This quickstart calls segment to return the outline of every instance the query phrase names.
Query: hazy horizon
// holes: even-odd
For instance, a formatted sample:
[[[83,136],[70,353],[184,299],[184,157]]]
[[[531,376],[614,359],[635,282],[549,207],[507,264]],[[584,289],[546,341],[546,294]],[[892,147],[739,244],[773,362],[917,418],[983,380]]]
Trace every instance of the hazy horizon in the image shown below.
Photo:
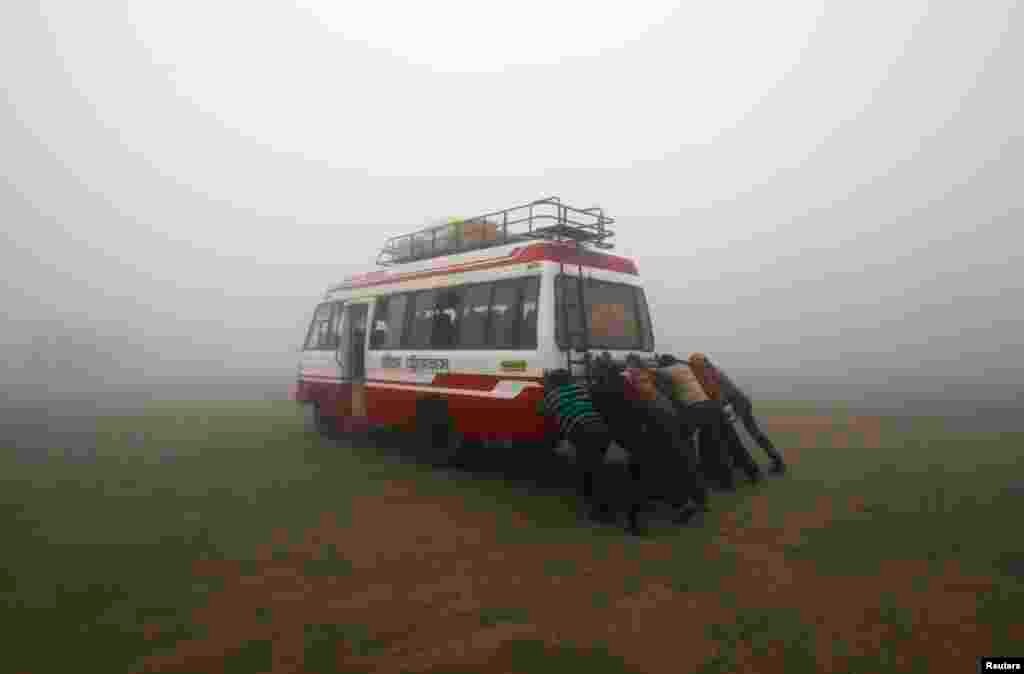
[[[3,305],[1,390],[8,403],[66,397],[191,392],[287,391],[312,307],[327,285],[371,265],[384,240],[440,217],[476,214],[554,194],[579,207],[601,205],[617,222],[617,253],[636,259],[648,288],[659,351],[708,351],[761,397],[863,401],[897,408],[902,400],[1015,406],[1024,401],[1024,331],[1021,235],[1024,115],[1018,75],[1023,58],[1020,3],[1003,0],[974,6],[945,2],[794,2],[780,8],[736,1],[713,7],[663,1],[621,17],[564,2],[540,29],[556,37],[532,51],[500,31],[528,29],[540,6],[492,18],[441,2],[421,39],[385,16],[346,17],[334,4],[311,1],[248,6],[112,2],[105,11],[52,0],[0,8],[0,76],[5,100],[0,112]]]

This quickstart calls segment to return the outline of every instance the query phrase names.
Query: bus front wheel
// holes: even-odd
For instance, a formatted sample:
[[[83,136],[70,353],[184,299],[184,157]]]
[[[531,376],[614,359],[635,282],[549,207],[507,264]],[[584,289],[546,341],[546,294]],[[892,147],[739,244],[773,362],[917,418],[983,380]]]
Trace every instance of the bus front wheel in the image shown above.
[[[306,430],[326,438],[330,433],[330,424],[328,420],[322,413],[320,407],[317,403],[308,403],[304,405],[304,419]]]

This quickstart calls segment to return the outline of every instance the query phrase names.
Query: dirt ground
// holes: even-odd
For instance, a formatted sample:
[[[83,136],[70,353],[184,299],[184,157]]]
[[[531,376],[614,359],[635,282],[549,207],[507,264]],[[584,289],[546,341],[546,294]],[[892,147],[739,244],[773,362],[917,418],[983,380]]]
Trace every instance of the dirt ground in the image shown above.
[[[741,524],[734,512],[717,513],[703,525],[717,528],[717,536],[699,554],[714,562],[726,547],[736,556],[735,572],[724,577],[717,591],[679,591],[669,578],[641,574],[642,560],[687,563],[669,544],[653,541],[638,542],[639,558],[629,555],[623,542],[610,542],[606,555],[595,556],[594,546],[578,544],[500,544],[496,514],[468,511],[457,498],[421,497],[413,484],[389,483],[385,495],[354,500],[351,526],[343,528],[326,512],[315,527],[302,532],[277,531],[257,552],[257,562],[251,569],[232,561],[195,562],[195,576],[222,578],[223,586],[194,617],[208,632],[203,640],[179,642],[173,654],[149,657],[145,672],[224,671],[225,657],[249,641],[271,642],[273,674],[327,674],[323,664],[306,662],[315,625],[359,625],[377,649],[360,651],[351,639],[324,642],[339,671],[371,671],[383,674],[438,671],[513,672],[512,643],[531,638],[552,647],[570,642],[580,649],[599,645],[634,672],[675,674],[694,671],[720,648],[704,626],[731,623],[739,610],[784,609],[798,612],[801,622],[813,628],[818,672],[847,672],[846,657],[858,653],[877,653],[883,640],[893,645],[896,668],[908,670],[914,656],[927,658],[930,672],[969,672],[977,654],[991,652],[992,632],[974,614],[976,595],[991,588],[991,579],[964,576],[954,560],[936,577],[926,560],[892,560],[868,577],[820,576],[813,561],[787,559],[786,548],[808,530],[826,527],[839,511],[864,509],[862,498],[837,503],[823,494],[812,511],[789,513],[781,527],[769,526],[767,515],[771,494],[753,496],[753,517]],[[777,417],[769,421],[768,432],[800,431],[801,446],[788,448],[787,459],[798,467],[801,452],[823,444],[820,434],[831,433],[833,446],[845,446],[851,433],[861,434],[866,446],[878,446],[879,422],[871,418],[852,418],[846,430],[833,431],[830,418]],[[739,637],[735,656],[737,671],[786,672],[784,644],[776,642],[756,651],[747,636]],[[900,635],[878,619],[886,592],[914,617],[915,635]],[[832,652],[831,643],[841,636],[850,647],[846,654]],[[325,556],[333,545],[342,566],[330,568]],[[515,618],[484,620],[480,616],[500,610]],[[513,515],[515,526],[532,526],[523,515]],[[552,559],[571,572],[552,573]],[[625,579],[639,578],[627,591]],[[725,592],[735,597],[735,602],[723,602]]]

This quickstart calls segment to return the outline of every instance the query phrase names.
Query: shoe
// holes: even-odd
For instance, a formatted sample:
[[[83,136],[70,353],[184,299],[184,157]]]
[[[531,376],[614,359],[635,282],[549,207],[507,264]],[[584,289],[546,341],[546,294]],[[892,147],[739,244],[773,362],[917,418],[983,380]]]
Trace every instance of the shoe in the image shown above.
[[[756,483],[760,482],[763,478],[763,474],[760,468],[756,468],[758,469],[751,470],[747,472],[747,476],[751,483]]]
[[[782,459],[778,459],[773,462],[772,472],[776,474],[782,474],[786,472],[787,466]]]
[[[673,519],[673,523],[683,525],[688,523],[702,510],[692,506],[683,506]]]
[[[633,536],[643,536],[647,533],[646,529],[640,521],[639,517],[635,513],[627,518],[626,532]]]

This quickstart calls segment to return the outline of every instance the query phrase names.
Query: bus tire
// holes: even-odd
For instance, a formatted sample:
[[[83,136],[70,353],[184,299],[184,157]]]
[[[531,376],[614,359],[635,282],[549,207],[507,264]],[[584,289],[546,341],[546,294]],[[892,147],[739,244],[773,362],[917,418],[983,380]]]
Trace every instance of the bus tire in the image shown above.
[[[460,447],[458,435],[455,431],[448,409],[447,401],[439,397],[425,397],[417,401],[416,412],[416,425],[414,439],[417,454],[435,467],[448,467],[455,463]]]
[[[304,420],[307,431],[325,437],[330,436],[330,425],[328,421],[321,411],[319,404],[313,402],[304,405]]]

